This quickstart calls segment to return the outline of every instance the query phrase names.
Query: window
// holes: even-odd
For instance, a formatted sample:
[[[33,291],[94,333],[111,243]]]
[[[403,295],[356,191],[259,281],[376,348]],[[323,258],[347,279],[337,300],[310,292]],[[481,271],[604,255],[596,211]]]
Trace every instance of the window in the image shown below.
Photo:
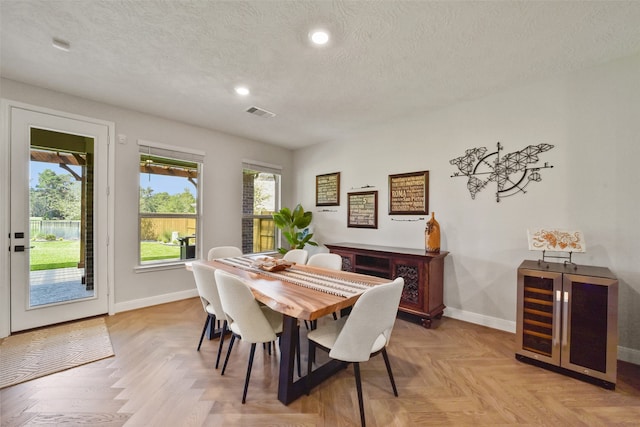
[[[243,162],[243,169],[242,244],[243,253],[256,253],[276,251],[276,247],[278,243],[278,236],[272,214],[278,210],[280,205],[280,190],[281,168],[277,166],[262,164],[254,162]]]
[[[139,265],[172,263],[195,258],[200,252],[198,241],[200,218],[200,174],[203,157],[201,153],[144,141],[139,141],[139,252]]]

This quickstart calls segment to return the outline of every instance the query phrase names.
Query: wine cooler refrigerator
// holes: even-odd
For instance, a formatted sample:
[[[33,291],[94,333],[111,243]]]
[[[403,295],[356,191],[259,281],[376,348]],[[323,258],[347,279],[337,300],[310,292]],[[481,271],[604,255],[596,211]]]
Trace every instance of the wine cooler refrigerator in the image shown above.
[[[618,281],[608,268],[536,261],[523,261],[518,270],[518,286],[516,335],[517,339],[516,359],[586,380],[610,389],[615,388],[618,338]]]

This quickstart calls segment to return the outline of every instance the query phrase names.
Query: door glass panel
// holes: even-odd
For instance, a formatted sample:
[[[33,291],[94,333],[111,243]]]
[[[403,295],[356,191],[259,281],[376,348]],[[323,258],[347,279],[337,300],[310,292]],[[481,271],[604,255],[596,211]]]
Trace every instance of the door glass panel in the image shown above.
[[[607,343],[607,323],[608,287],[585,283],[571,282],[571,299],[570,342],[571,350],[570,359],[571,363],[602,372],[606,372]]]
[[[523,348],[527,350],[551,357],[552,353],[553,313],[553,299],[554,281],[550,278],[531,276],[524,276],[524,296],[523,319]]]
[[[29,244],[26,248],[29,252],[29,308],[94,297],[93,262],[93,156],[94,142],[91,138],[33,128],[31,128],[29,201],[30,223]]]

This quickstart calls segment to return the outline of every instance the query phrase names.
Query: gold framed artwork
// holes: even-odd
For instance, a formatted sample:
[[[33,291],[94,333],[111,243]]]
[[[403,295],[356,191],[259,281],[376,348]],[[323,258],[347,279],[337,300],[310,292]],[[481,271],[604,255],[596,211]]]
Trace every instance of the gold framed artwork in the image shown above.
[[[428,201],[429,171],[420,171],[417,172],[389,175],[389,215],[415,215],[428,213]]]
[[[348,211],[347,226],[349,227],[362,228],[378,228],[378,203],[377,199],[378,195],[378,191],[369,191],[365,192],[358,192],[348,193]]]
[[[325,174],[316,176],[316,206],[338,206],[340,203],[340,172]]]

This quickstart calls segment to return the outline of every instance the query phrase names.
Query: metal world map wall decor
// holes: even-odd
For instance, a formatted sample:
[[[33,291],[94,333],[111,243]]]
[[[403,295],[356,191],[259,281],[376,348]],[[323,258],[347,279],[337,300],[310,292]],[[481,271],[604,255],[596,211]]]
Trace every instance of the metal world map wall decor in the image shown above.
[[[540,182],[542,178],[539,170],[554,167],[546,162],[541,166],[532,166],[539,161],[538,154],[551,150],[555,146],[547,144],[530,145],[521,150],[505,154],[501,158],[501,151],[505,148],[498,142],[496,151],[489,153],[486,147],[473,148],[465,151],[465,155],[450,160],[450,164],[457,166],[459,172],[455,172],[451,177],[468,177],[467,186],[472,199],[490,183],[495,182],[497,187],[496,192],[496,202],[500,202],[501,198],[508,197],[521,192],[526,193],[525,188],[532,182]]]

